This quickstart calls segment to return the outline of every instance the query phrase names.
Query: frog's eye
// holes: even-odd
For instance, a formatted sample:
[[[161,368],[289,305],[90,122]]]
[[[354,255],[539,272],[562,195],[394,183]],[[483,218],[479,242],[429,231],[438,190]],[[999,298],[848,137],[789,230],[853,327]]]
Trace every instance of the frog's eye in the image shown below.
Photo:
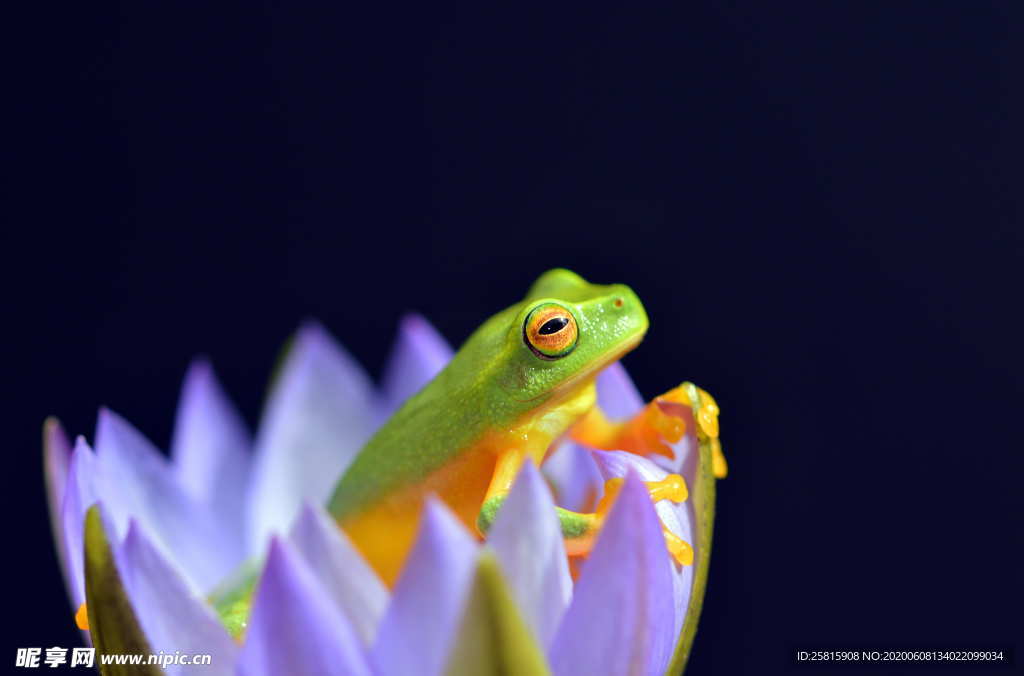
[[[565,307],[552,303],[545,303],[532,310],[525,320],[523,330],[524,343],[539,357],[548,360],[557,359],[568,355],[576,346],[578,338],[577,324],[573,316]]]

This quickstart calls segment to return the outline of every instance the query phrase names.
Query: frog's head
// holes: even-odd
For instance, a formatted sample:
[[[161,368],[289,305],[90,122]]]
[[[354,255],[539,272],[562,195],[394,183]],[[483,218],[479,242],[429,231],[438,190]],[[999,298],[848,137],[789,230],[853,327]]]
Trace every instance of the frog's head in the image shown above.
[[[545,273],[535,282],[522,302],[510,309],[511,318],[505,340],[506,360],[502,379],[503,389],[518,401],[528,401],[571,390],[635,347],[643,337],[648,327],[648,319],[644,308],[636,294],[624,284],[596,285],[565,269],[554,269]]]

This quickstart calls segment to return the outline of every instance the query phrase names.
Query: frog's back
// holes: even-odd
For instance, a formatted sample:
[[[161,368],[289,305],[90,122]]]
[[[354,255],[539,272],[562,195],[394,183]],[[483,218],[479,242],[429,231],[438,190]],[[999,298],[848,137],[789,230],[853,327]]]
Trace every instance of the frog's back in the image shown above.
[[[622,285],[593,285],[567,270],[552,270],[539,277],[523,300],[490,318],[478,328],[439,375],[403,405],[359,453],[338,484],[329,504],[330,512],[386,583],[393,582],[414,538],[426,495],[436,494],[473,531],[476,520],[495,471],[498,455],[517,445],[533,443],[530,453],[543,452],[593,400],[592,374],[638,342],[647,326],[646,314],[632,290]],[[571,326],[569,347],[554,355],[556,343],[528,343],[527,326],[539,308],[556,309],[564,321],[546,334],[538,324],[539,335],[555,335],[564,327]],[[590,339],[576,343],[578,333],[586,333]],[[537,321],[554,322],[541,312]]]
[[[490,319],[474,333],[449,364],[435,378],[410,399],[368,441],[341,478],[330,501],[328,510],[382,577],[390,584],[397,575],[399,561],[414,537],[425,495],[432,493],[441,498],[468,527],[472,527],[495,466],[495,454],[487,445],[490,432],[516,414],[493,391],[490,358],[503,342],[503,332],[492,331],[514,307]]]
[[[330,511],[340,522],[399,492],[427,482],[431,474],[447,466],[458,456],[472,447],[486,433],[485,417],[478,408],[480,393],[475,393],[471,383],[461,383],[450,369],[446,369],[398,410],[363,447],[343,476],[330,503]]]
[[[449,364],[430,382],[400,408],[361,450],[337,486],[329,506],[332,515],[342,522],[413,487],[426,487],[439,493],[436,475],[453,467],[462,469],[463,456],[482,450],[490,433],[499,429],[508,430],[521,415],[541,405],[544,388],[537,393],[524,392],[522,379],[532,375],[542,382],[545,370],[519,364],[519,370],[507,368],[519,353],[529,354],[522,344],[522,317],[516,317],[537,299],[554,298],[575,302],[632,292],[620,285],[604,286],[590,284],[571,271],[556,269],[543,274],[533,285],[523,300],[496,314],[482,324],[466,341]],[[599,333],[614,333],[602,324]],[[531,368],[537,373],[525,374]]]

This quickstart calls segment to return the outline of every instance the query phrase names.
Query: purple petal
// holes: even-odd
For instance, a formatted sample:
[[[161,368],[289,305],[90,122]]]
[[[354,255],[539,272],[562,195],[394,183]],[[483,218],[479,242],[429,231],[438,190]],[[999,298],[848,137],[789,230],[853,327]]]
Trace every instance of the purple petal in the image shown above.
[[[489,533],[487,544],[494,549],[513,595],[527,624],[532,628],[540,645],[546,646],[552,639],[572,594],[572,584],[559,522],[550,493],[539,472],[530,460],[523,466]]]
[[[257,437],[249,501],[251,524],[250,547],[258,547],[272,531],[284,532],[295,518],[304,500],[324,505],[345,468],[372,433],[374,392],[371,383],[361,368],[318,324],[309,323],[300,329],[268,401]]]
[[[431,499],[425,506],[417,539],[393,591],[392,601],[380,626],[371,657],[376,672],[382,674],[412,674],[434,676],[441,673],[451,647],[475,564],[476,543],[455,516],[437,500]]]
[[[573,599],[552,645],[551,660],[554,673],[561,675],[601,673],[613,676],[631,674],[662,674],[669,661],[674,641],[673,584],[664,537],[646,489],[637,475],[631,471],[575,587]]]
[[[238,553],[224,547],[215,521],[184,491],[166,460],[146,438],[122,418],[104,408],[100,413],[96,437],[97,456],[101,479],[101,495],[109,510],[115,532],[120,538],[126,533],[129,518],[134,517],[144,526],[162,552],[183,570],[193,585],[207,592],[239,563]]]
[[[57,552],[65,578],[65,583],[70,586],[70,579],[67,572],[65,543],[61,515],[72,450],[70,443],[59,421],[53,417],[48,417],[44,424],[43,439],[44,473],[51,527]]]
[[[643,481],[659,481],[669,473],[662,467],[654,463],[652,458],[620,451],[607,452],[595,451],[593,456],[605,480],[617,477],[625,477],[632,469]],[[696,549],[697,545],[694,535],[695,514],[690,499],[679,504],[666,500],[661,500],[654,504],[660,521],[671,531]],[[694,570],[694,566],[678,566],[671,560],[669,563],[673,577],[673,592],[675,619],[675,637],[680,634],[690,598]],[[692,488],[693,484],[688,479],[687,486]]]
[[[596,380],[598,404],[606,415],[613,420],[631,417],[643,407],[644,401],[625,369],[620,362],[615,362],[600,373]]]
[[[603,490],[603,481],[589,450],[582,446],[573,442],[565,442],[545,460],[542,469],[545,476],[552,482],[558,506],[575,511],[592,511]]]
[[[144,534],[134,519],[129,524],[127,536],[116,555],[119,572],[137,618],[153,652],[202,654],[211,654],[211,665],[201,671],[205,674],[231,674],[238,648],[207,603],[191,589],[172,564],[164,558]],[[192,666],[170,665],[166,667],[167,674],[185,674],[194,672]]]
[[[61,518],[65,550],[66,574],[74,608],[77,609],[85,600],[84,577],[84,520],[87,509],[98,500],[97,484],[99,480],[96,456],[83,437],[78,437],[70,460],[67,480],[61,512]]]
[[[407,399],[417,392],[433,378],[449,362],[453,355],[453,351],[446,341],[426,319],[417,314],[407,314],[401,320],[396,340],[384,372],[382,388],[388,415],[394,411]]]
[[[286,543],[275,537],[271,541],[269,554],[255,594],[250,619],[240,657],[238,673],[242,676],[318,676],[322,674],[358,675],[370,673],[357,637],[345,617],[327,595],[301,557]]]
[[[302,510],[298,519],[292,529],[289,538],[294,548],[303,558],[327,594],[347,617],[364,646],[370,646],[388,600],[388,592],[382,582],[364,560],[348,538],[321,507],[307,504]]]
[[[246,529],[244,515],[247,495],[251,440],[242,419],[221,388],[207,360],[196,360],[189,368],[182,389],[171,447],[174,469],[181,484],[199,503],[209,506],[212,517],[218,520],[222,535],[222,546],[231,548],[237,558],[244,558],[247,553],[245,546]]]

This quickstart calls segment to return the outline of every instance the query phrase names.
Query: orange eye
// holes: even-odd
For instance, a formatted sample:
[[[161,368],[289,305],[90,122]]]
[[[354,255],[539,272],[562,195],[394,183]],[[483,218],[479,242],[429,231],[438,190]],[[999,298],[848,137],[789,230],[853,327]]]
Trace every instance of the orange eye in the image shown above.
[[[532,310],[526,319],[523,328],[524,342],[538,357],[549,360],[561,358],[569,354],[577,344],[578,334],[577,324],[573,316],[565,307],[552,303],[545,303]]]

